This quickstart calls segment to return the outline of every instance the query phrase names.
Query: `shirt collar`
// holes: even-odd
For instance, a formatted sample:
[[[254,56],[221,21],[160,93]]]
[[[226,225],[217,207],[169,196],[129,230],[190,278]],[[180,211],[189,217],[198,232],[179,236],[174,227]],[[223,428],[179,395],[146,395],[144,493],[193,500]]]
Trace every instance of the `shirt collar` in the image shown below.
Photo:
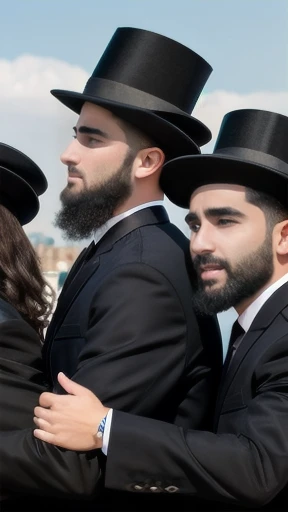
[[[238,318],[238,321],[242,328],[247,332],[251,325],[254,319],[261,308],[271,295],[279,288],[288,281],[288,273],[275,282],[262,292],[262,294],[255,299]]]
[[[95,231],[94,236],[94,241],[96,245],[100,240],[112,227],[113,226],[125,218],[133,214],[134,213],[146,208],[154,206],[164,206],[164,200],[156,200],[158,201],[153,201],[146,203],[144,203],[126,211],[110,219],[102,226]]]

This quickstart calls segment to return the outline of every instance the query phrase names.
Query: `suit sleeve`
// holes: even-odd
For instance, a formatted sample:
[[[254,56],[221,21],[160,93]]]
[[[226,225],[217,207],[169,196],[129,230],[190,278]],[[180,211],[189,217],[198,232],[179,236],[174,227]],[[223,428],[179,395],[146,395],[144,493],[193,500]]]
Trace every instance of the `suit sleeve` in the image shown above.
[[[80,354],[78,368],[72,379],[92,390],[106,406],[134,413],[174,421],[179,404],[184,398],[188,384],[182,377],[189,373],[189,388],[194,388],[195,411],[191,402],[190,417],[194,415],[194,425],[199,425],[206,411],[207,380],[210,369],[206,367],[203,360],[202,347],[198,326],[192,311],[189,320],[186,318],[181,299],[171,283],[160,271],[148,265],[137,263],[123,266],[114,271],[95,294],[91,309],[89,326],[84,347]],[[188,325],[190,321],[189,331],[193,331],[193,342],[188,351]]]
[[[152,492],[151,487],[159,486],[159,490],[163,492],[172,485],[178,493],[191,495],[192,505],[194,497],[254,507],[264,505],[273,499],[287,484],[288,466],[288,372],[287,335],[277,344],[277,353],[273,349],[254,373],[255,397],[239,410],[227,412],[225,420],[226,429],[216,434],[210,432],[187,430],[162,422],[114,411],[113,415],[107,461],[105,485],[110,488],[140,492]]]
[[[33,434],[33,428],[24,429],[24,425],[32,427],[34,407],[38,402],[38,395],[44,391],[41,368],[39,341],[34,331],[21,320],[10,320],[1,325],[0,390],[1,415],[0,450],[0,481],[3,492],[12,495],[23,492],[33,495],[39,494],[44,495],[65,497],[70,496],[90,496],[95,492],[101,473],[99,463],[103,457],[99,451],[95,451],[88,454],[66,451],[37,440]]]
[[[119,268],[111,274],[97,291],[90,307],[89,327],[86,333],[85,345],[79,355],[78,367],[72,379],[93,391],[108,406],[142,415],[158,417],[167,421],[173,421],[177,413],[178,406],[184,396],[184,387],[180,382],[178,390],[176,385],[184,372],[186,363],[187,329],[186,318],[177,292],[162,273],[145,264],[131,264]],[[33,493],[40,489],[49,492],[88,494],[96,492],[100,472],[96,453],[91,456],[63,451],[34,439],[32,429],[0,437],[0,479],[7,488]],[[201,341],[196,321],[194,319],[195,336],[189,362],[189,382],[195,384],[195,424],[199,422],[206,409],[207,397],[205,384],[209,370],[203,365]],[[199,394],[205,389],[203,401],[199,400]]]

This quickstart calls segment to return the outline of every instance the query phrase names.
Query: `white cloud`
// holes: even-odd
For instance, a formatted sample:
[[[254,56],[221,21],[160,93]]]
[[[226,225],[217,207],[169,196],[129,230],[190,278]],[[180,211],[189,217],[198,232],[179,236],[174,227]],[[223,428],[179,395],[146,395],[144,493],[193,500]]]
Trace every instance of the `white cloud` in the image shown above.
[[[1,111],[0,140],[18,148],[35,160],[47,176],[49,184],[49,190],[40,198],[41,209],[36,219],[26,227],[26,231],[33,231],[40,230],[55,237],[57,243],[61,243],[61,235],[52,225],[54,213],[59,207],[58,194],[65,185],[66,177],[66,170],[59,160],[59,155],[71,139],[72,127],[75,123],[77,116],[55,99],[50,93],[51,89],[58,88],[82,91],[89,76],[82,68],[55,59],[35,57],[30,55],[23,55],[12,61],[0,60],[0,107]],[[229,91],[220,90],[202,96],[193,114],[204,122],[211,130],[215,140],[223,115],[229,111],[240,108],[257,108],[275,111],[288,115],[288,93],[263,91],[251,94],[242,95]],[[185,211],[172,205],[167,201],[170,217],[187,235],[187,230],[183,220]],[[211,150],[213,145],[209,144],[205,149]]]
[[[266,110],[276,112],[281,114],[288,115],[288,92],[284,91],[277,92],[263,91],[247,94],[240,94],[233,92],[222,90],[218,90],[209,94],[203,95],[200,98],[193,113],[194,116],[199,119],[210,128],[214,140],[216,139],[222,119],[226,113],[233,110],[249,108]]]
[[[0,100],[1,104],[8,101],[19,108],[27,111],[27,102],[33,101],[34,106],[34,111],[37,112],[35,103],[39,105],[40,102],[45,114],[52,114],[55,110],[55,100],[50,94],[50,90],[60,88],[77,90],[81,91],[88,78],[88,73],[79,67],[71,65],[65,62],[50,58],[42,58],[29,55],[23,55],[12,61],[0,59],[0,90],[1,96]]]

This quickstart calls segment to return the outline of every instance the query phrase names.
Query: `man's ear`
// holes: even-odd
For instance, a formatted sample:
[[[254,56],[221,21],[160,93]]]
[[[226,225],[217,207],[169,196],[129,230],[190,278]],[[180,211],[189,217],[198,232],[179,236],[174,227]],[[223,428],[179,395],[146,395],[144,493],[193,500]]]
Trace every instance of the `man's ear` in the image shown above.
[[[288,254],[288,220],[286,220],[276,225],[277,241],[277,249],[276,247],[277,254],[283,256]]]
[[[134,173],[135,177],[140,178],[144,178],[149,176],[153,174],[161,169],[163,165],[165,160],[165,156],[163,152],[160,148],[156,147],[146,148],[139,151],[135,159],[134,164]]]

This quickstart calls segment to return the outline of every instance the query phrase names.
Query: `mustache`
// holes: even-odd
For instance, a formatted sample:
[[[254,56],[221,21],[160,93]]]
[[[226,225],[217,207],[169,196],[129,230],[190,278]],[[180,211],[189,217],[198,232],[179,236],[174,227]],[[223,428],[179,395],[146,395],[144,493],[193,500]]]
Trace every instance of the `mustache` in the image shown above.
[[[68,166],[68,175],[70,176],[82,178],[84,177],[82,172],[77,169],[77,168],[73,166]]]
[[[201,266],[210,264],[213,265],[213,264],[221,266],[224,270],[225,269],[229,274],[231,269],[229,264],[228,261],[220,258],[218,258],[210,254],[205,254],[201,255],[196,255],[194,259],[193,260],[193,264],[195,269],[197,273],[201,273],[200,268]]]

